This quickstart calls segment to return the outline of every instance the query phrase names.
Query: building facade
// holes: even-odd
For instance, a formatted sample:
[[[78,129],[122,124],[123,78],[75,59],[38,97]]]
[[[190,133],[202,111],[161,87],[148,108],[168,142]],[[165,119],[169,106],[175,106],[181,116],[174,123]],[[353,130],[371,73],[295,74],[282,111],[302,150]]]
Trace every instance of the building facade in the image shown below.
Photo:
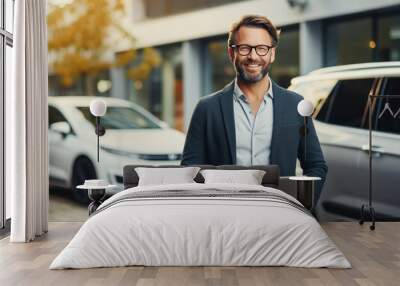
[[[156,48],[162,59],[161,64],[152,70],[147,79],[135,80],[127,79],[126,68],[113,69],[100,80],[110,80],[110,89],[98,94],[128,99],[140,104],[173,127],[185,131],[188,127],[193,109],[200,97],[222,88],[234,78],[235,73],[227,55],[227,33],[232,23],[247,14],[257,14],[267,16],[281,30],[280,43],[277,52],[277,58],[271,69],[271,78],[286,88],[293,77],[304,74],[321,67],[364,62],[400,60],[400,0],[240,0],[190,1],[168,0],[126,0],[127,17],[123,21],[136,38],[135,48],[139,50],[148,47]],[[133,47],[131,43],[122,41],[115,45],[115,52],[125,51]]]

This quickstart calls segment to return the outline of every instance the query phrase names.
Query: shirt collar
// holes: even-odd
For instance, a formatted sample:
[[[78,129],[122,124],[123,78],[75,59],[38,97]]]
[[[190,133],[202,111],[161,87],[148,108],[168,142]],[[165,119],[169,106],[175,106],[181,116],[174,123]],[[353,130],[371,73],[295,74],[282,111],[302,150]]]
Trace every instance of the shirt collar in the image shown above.
[[[240,88],[237,83],[237,78],[235,78],[234,83],[234,90],[233,95],[236,100],[238,100],[241,98],[245,99],[245,96],[243,92]],[[264,101],[266,101],[268,96],[270,96],[273,100],[273,95],[272,82],[269,76],[267,74],[267,76],[269,83],[269,88],[267,92],[265,93],[264,97]]]

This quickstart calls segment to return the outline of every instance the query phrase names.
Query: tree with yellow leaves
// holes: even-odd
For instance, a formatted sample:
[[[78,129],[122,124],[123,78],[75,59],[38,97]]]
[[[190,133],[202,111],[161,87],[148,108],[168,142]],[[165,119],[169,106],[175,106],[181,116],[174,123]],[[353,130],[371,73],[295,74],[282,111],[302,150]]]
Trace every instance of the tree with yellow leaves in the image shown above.
[[[119,22],[125,12],[124,0],[73,0],[62,6],[53,5],[51,10],[47,17],[48,31],[49,36],[48,45],[51,69],[60,79],[63,86],[68,87],[73,85],[77,79],[82,76],[86,78],[86,94],[94,94],[93,83],[95,76],[114,67],[123,67],[134,61],[137,55],[134,49],[118,53],[111,57],[112,45],[108,41],[111,35],[114,39],[117,35],[121,39],[130,41],[133,47],[136,39]],[[135,80],[145,80],[152,69],[160,64],[161,58],[158,52],[150,47],[143,50],[143,58],[140,63],[128,69],[127,76]]]

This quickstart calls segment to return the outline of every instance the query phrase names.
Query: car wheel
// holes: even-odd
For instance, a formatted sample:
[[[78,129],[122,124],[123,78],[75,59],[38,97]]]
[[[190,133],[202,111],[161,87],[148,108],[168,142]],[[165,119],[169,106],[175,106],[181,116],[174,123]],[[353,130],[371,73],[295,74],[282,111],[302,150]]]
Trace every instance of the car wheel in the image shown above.
[[[80,203],[87,205],[90,201],[89,196],[88,198],[87,190],[76,189],[76,186],[84,184],[85,180],[91,179],[95,179],[97,178],[95,169],[92,163],[88,158],[82,157],[77,160],[74,165],[72,177],[72,186],[73,196],[74,200]]]

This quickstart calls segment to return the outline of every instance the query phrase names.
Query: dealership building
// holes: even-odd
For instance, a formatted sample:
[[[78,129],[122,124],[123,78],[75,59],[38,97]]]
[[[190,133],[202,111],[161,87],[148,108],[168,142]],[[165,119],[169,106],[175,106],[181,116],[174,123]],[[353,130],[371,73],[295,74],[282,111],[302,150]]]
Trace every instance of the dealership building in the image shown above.
[[[281,31],[276,60],[271,69],[270,77],[285,88],[289,85],[291,78],[322,67],[356,63],[400,60],[400,0],[224,0],[200,0],[192,1],[170,0],[125,0],[127,11],[125,23],[137,40],[135,47],[140,51],[146,47],[156,48],[162,59],[161,64],[152,70],[149,76],[143,80],[131,80],[126,77],[126,68],[114,69],[98,81],[111,81],[109,90],[99,90],[99,94],[127,99],[138,103],[175,128],[186,131],[193,110],[200,97],[222,88],[234,78],[234,70],[227,56],[227,33],[233,22],[237,21],[243,15],[256,14],[268,17]],[[115,52],[120,52],[132,48],[131,43],[122,41],[115,46]],[[50,93],[58,95],[57,88],[50,82]]]

